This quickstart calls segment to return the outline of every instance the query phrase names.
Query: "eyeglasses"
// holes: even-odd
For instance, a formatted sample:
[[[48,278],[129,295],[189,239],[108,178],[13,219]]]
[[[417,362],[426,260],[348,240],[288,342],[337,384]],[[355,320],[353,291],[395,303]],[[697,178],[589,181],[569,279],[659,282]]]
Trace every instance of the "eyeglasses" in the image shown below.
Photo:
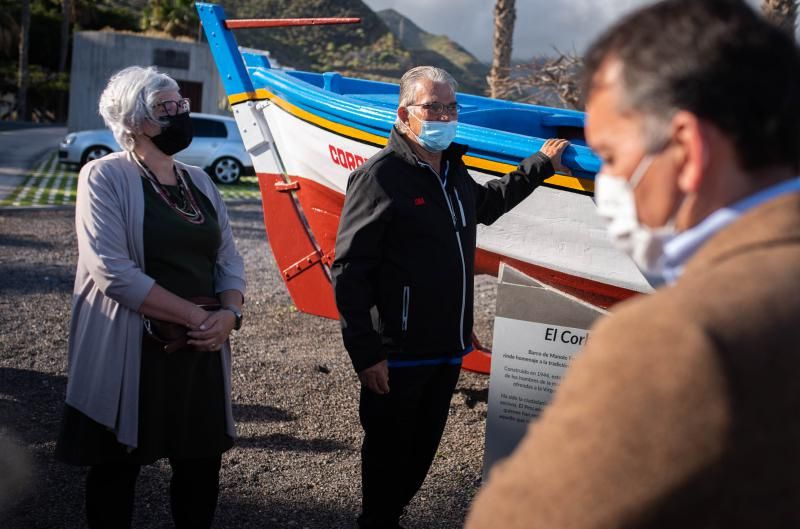
[[[416,106],[420,107],[430,114],[440,116],[444,114],[445,112],[450,115],[455,115],[463,109],[462,105],[455,103],[445,105],[438,102],[428,103],[407,105],[405,106],[412,107]]]
[[[179,100],[173,100],[163,101],[155,104],[152,108],[161,108],[166,116],[174,116],[174,115],[185,113],[190,111],[190,100],[187,98],[183,98]]]

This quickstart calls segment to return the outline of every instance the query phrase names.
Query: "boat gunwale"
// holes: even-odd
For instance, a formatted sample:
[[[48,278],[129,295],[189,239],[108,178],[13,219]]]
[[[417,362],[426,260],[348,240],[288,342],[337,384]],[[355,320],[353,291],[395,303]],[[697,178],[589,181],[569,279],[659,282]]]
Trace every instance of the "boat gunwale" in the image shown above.
[[[294,106],[335,123],[360,130],[368,134],[386,138],[392,129],[396,114],[384,107],[359,104],[357,98],[330,91],[278,70],[249,67],[248,72],[256,90],[256,93],[234,94],[228,97],[232,103],[255,99],[272,99],[271,95],[278,96]],[[461,122],[456,142],[469,145],[469,156],[483,158],[496,163],[514,166],[531,153],[538,151],[545,140],[539,137],[520,134],[479,125]],[[600,168],[600,161],[589,148],[579,145],[571,145],[564,154],[563,162],[573,170],[576,178],[593,183],[594,175]],[[515,106],[506,108],[495,106],[486,109],[520,109],[539,112],[545,115],[552,115],[556,113],[537,111],[538,106],[506,101]],[[386,142],[367,141],[373,145],[382,147]],[[467,93],[468,98],[482,98]],[[258,90],[263,90],[268,93],[259,95]]]

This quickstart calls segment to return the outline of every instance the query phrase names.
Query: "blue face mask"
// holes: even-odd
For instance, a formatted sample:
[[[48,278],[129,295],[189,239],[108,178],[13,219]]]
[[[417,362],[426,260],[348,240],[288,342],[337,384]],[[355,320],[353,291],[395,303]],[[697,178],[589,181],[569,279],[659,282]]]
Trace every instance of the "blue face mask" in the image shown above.
[[[409,113],[409,114],[422,123],[420,134],[416,136],[420,145],[427,150],[433,152],[439,152],[445,150],[452,142],[456,136],[457,131],[458,121],[442,121],[438,120],[434,121],[424,121]]]

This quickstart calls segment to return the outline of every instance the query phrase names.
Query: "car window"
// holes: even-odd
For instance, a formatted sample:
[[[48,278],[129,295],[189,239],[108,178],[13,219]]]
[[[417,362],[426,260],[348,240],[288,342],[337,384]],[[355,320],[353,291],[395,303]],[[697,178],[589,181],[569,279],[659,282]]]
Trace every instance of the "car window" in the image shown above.
[[[219,121],[208,119],[191,117],[194,137],[208,137],[223,138],[227,137],[227,130],[225,124]]]

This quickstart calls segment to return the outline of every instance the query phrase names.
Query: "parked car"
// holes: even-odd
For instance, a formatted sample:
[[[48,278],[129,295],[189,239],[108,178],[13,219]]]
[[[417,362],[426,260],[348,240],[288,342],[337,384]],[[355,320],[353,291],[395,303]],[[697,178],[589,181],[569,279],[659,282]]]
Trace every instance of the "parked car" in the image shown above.
[[[234,119],[229,117],[198,113],[192,113],[191,118],[195,137],[189,147],[176,154],[175,158],[184,163],[204,168],[213,179],[222,184],[233,184],[239,181],[241,175],[254,173],[251,159],[244,147]],[[97,129],[68,133],[60,144],[59,151],[59,162],[67,164],[74,164],[80,167],[89,161],[102,157],[114,151],[122,151],[109,129]]]

